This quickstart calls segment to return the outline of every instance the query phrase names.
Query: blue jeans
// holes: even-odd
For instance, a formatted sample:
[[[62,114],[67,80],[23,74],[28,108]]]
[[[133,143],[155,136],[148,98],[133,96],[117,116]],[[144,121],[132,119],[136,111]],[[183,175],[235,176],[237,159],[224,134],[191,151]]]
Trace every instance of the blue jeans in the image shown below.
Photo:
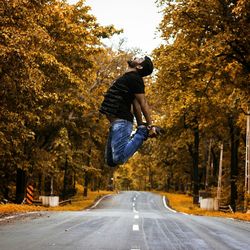
[[[107,142],[106,146],[105,155],[106,161],[109,166],[114,167],[117,165],[125,163],[141,146],[144,140],[146,140],[148,136],[148,131],[147,127],[143,125],[138,127],[135,133],[131,137],[133,125],[132,122],[126,121],[128,120],[118,119],[111,123]]]

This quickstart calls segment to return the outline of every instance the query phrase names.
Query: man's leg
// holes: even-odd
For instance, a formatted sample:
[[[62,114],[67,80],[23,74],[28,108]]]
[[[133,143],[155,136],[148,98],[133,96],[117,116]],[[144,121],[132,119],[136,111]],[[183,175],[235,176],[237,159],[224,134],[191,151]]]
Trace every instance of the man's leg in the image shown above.
[[[118,165],[114,163],[113,160],[112,150],[111,145],[112,135],[111,131],[111,127],[110,127],[108,136],[105,149],[105,161],[108,166],[113,167],[114,167]]]
[[[129,141],[124,149],[123,157],[123,161],[126,162],[130,157],[134,155],[134,153],[138,151],[138,150],[142,145],[144,141],[148,138],[148,134],[149,132],[147,128],[148,127],[144,125],[140,125],[137,129],[135,133]]]
[[[126,161],[123,160],[124,156],[123,157],[124,151],[124,150],[130,139],[132,131],[132,128],[133,124],[126,120],[121,119],[114,121],[111,125],[111,145],[113,160],[114,163],[118,164],[122,164]]]
[[[128,121],[119,119],[112,123],[111,130],[111,145],[113,158],[113,162],[117,164],[122,164],[126,162],[140,147],[142,145],[143,141],[147,139],[148,135],[148,131],[147,127],[143,125],[138,127],[137,131],[136,132],[131,139],[132,127],[132,123]]]

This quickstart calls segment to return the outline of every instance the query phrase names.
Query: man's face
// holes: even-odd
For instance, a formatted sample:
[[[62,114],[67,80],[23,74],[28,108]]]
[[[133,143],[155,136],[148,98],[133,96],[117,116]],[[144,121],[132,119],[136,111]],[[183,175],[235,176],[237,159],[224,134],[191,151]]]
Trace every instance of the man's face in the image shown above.
[[[128,61],[128,63],[129,67],[134,68],[139,65],[144,61],[144,58],[140,58],[136,57]]]

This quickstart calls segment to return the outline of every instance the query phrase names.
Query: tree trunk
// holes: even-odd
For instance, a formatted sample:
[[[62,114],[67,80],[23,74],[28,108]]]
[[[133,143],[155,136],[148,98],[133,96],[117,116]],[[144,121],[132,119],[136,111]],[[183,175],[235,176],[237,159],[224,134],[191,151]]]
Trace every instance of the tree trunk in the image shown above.
[[[194,133],[194,143],[193,160],[193,179],[194,183],[193,188],[193,202],[194,204],[198,204],[199,197],[199,167],[198,169],[199,161],[199,130],[197,126],[193,131]]]
[[[9,201],[10,199],[9,195],[10,191],[10,186],[8,185],[10,178],[11,177],[9,172],[6,172],[4,176],[3,177],[2,176],[3,180],[8,181],[3,184],[3,182],[0,186],[0,195],[2,192],[4,199],[5,199]]]
[[[23,202],[25,195],[26,179],[26,172],[21,169],[18,168],[17,170],[16,177],[16,202],[17,204],[21,204]]]
[[[5,186],[4,189],[3,194],[5,199],[8,200],[9,200],[9,192],[10,190],[8,186]]]
[[[240,133],[240,129],[235,125],[235,121],[234,117],[230,117],[229,120],[230,133],[231,155],[231,160],[230,164],[231,170],[231,176],[230,174],[231,180],[231,193],[230,204],[234,212],[236,211],[237,193],[237,187],[236,183],[238,174],[238,153],[239,145]]]
[[[153,172],[152,172],[150,167],[149,166],[148,172],[149,186],[149,190],[152,190],[153,188]]]
[[[199,131],[198,124],[193,130],[194,140],[193,144],[188,144],[188,146],[189,152],[192,158],[193,164],[192,168],[193,168],[192,174],[191,177],[191,182],[193,198],[193,202],[194,204],[198,204],[199,198],[199,167],[198,169],[199,163]]]
[[[38,180],[38,189],[39,195],[44,195],[44,191],[45,179],[44,175],[41,173],[39,173]]]
[[[89,178],[88,174],[85,170],[84,181],[84,187],[83,196],[86,197],[87,197],[88,193],[88,190]]]
[[[64,199],[67,199],[69,195],[69,191],[70,187],[69,186],[69,180],[71,176],[70,175],[68,165],[68,160],[66,155],[66,157],[64,167],[64,174],[63,189],[63,195],[62,195]]]
[[[73,187],[76,193],[76,173],[74,170],[73,177],[73,182],[72,180],[73,184]]]
[[[87,197],[88,193],[88,188],[90,177],[87,171],[85,169],[84,174],[84,187],[83,196],[86,197]],[[88,150],[87,166],[90,166],[91,162],[91,150],[92,152],[91,144]]]
[[[217,156],[214,148],[212,147],[211,151],[212,155],[212,168],[211,173],[212,171],[212,177],[216,177],[218,175],[219,163],[218,156]]]

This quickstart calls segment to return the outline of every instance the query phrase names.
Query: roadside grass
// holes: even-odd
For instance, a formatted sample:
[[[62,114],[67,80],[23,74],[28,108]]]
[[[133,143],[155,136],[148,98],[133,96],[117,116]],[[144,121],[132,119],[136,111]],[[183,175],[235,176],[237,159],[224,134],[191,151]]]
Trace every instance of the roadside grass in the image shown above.
[[[48,211],[78,211],[83,210],[89,207],[94,204],[94,202],[101,198],[102,196],[110,194],[114,194],[114,192],[110,191],[105,191],[101,190],[103,191],[88,191],[88,195],[87,197],[83,197],[83,193],[78,193],[73,197],[72,198],[72,203],[61,206],[53,207],[48,208]]]
[[[0,217],[7,214],[20,213],[30,212],[37,211],[46,211],[49,210],[45,207],[41,206],[37,206],[21,204],[0,204]]]
[[[115,192],[109,191],[92,191],[88,190],[88,195],[87,197],[83,197],[83,190],[82,186],[78,185],[77,190],[77,194],[73,197],[71,199],[71,204],[59,205],[61,206],[53,207],[47,207],[34,205],[18,204],[0,204],[0,215],[10,214],[15,213],[21,213],[37,211],[80,211],[85,209],[89,207],[94,204],[95,200],[96,201],[103,196],[108,194],[112,194]]]
[[[242,220],[249,221],[250,221],[250,214],[248,213],[242,213],[238,212],[234,213],[227,212],[229,213],[218,211],[210,211],[202,209],[197,205],[193,204],[192,197],[184,194],[178,194],[172,193],[160,192],[160,194],[164,196],[168,199],[169,203],[168,202],[169,207],[179,212],[181,212],[189,214],[205,216],[224,217]]]

